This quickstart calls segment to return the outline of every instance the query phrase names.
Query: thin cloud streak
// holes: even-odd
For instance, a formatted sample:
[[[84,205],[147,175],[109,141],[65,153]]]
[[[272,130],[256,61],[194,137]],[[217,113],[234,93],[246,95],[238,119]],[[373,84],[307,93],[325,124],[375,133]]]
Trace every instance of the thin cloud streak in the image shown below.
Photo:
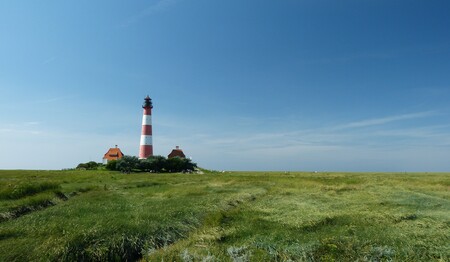
[[[177,141],[187,144],[191,144],[191,141],[196,141],[194,147],[215,148],[220,148],[221,152],[229,151],[231,153],[234,151],[264,150],[271,151],[276,148],[288,148],[297,147],[301,148],[305,147],[322,149],[328,147],[385,147],[393,143],[397,146],[422,145],[447,145],[450,138],[449,126],[444,125],[422,126],[417,126],[413,128],[401,128],[383,127],[383,125],[395,122],[428,117],[436,115],[436,111],[425,111],[423,112],[404,114],[364,120],[335,126],[293,131],[273,132],[249,132],[241,131],[222,133],[219,135],[210,135],[204,128],[200,126],[195,130],[191,130],[193,135],[186,135],[185,137],[173,136],[167,133],[163,136],[155,137],[155,139],[161,139],[165,142],[172,141]],[[365,128],[363,133],[360,128]],[[180,125],[183,126],[183,122],[179,122]]]
[[[41,123],[37,121],[27,121],[29,122],[24,122],[23,125],[26,126],[33,126],[40,125]]]
[[[50,63],[56,60],[56,58],[58,57],[55,56],[51,57],[45,60],[41,63],[41,65],[45,65]]]
[[[172,148],[174,141],[190,156],[201,165],[208,163],[207,168],[239,170],[321,170],[348,171],[439,171],[434,167],[443,163],[444,156],[448,154],[450,147],[438,146],[445,137],[449,138],[449,132],[440,134],[441,136],[425,138],[418,141],[414,139],[394,145],[385,143],[383,139],[372,144],[370,136],[374,134],[348,132],[336,135],[324,132],[304,134],[301,138],[285,133],[274,133],[271,140],[269,134],[257,135],[259,134],[234,135],[230,134],[226,136],[218,138],[212,135],[197,135],[182,137],[160,136],[155,138],[155,147],[158,151],[165,148]],[[353,139],[366,140],[365,144],[353,144]],[[411,164],[413,158],[421,159]],[[260,138],[260,140],[255,139],[255,136]],[[368,167],[366,162],[371,163]],[[232,168],[229,163],[233,163]],[[411,143],[415,141],[420,143]]]
[[[122,23],[121,27],[127,27],[133,24],[146,17],[156,13],[161,12],[166,10],[178,2],[180,0],[159,0],[159,1],[138,13],[130,17],[123,23]]]
[[[8,134],[23,135],[39,135],[43,134],[43,131],[39,130],[28,129],[24,128],[0,128],[0,133]]]
[[[413,119],[422,118],[431,116],[436,115],[436,111],[426,111],[424,112],[414,113],[399,115],[390,116],[381,118],[369,119],[350,123],[335,127],[334,130],[339,130],[353,128],[358,128],[371,126],[382,125],[389,123],[394,122]]]
[[[56,97],[40,100],[35,101],[32,103],[39,104],[43,104],[50,103],[62,100],[64,100],[76,97],[75,95],[70,95],[72,96],[64,96]]]
[[[393,122],[431,116],[437,114],[433,111],[427,111],[425,112],[406,114],[366,120],[342,125],[332,128],[321,128],[306,130],[285,132],[243,133],[242,132],[217,135],[199,134],[183,137],[184,138],[167,136],[155,137],[168,146],[175,141],[179,143],[188,145],[193,148],[196,148],[204,154],[208,154],[203,150],[211,150],[229,154],[241,154],[245,152],[257,155],[279,155],[283,150],[303,152],[305,149],[314,151],[339,150],[343,148],[364,148],[368,149],[372,148],[390,148],[388,147],[402,148],[428,146],[435,146],[444,147],[449,145],[450,137],[449,125],[441,125],[425,126],[410,128],[384,128],[380,130],[378,126]],[[363,132],[357,127],[368,127]]]

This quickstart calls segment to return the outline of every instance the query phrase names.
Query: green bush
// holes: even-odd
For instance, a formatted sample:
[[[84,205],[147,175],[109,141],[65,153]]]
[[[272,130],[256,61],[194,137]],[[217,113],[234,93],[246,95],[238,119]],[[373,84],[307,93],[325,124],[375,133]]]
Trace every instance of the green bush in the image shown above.
[[[167,159],[162,156],[153,156],[146,159],[140,161],[140,171],[153,172],[159,172],[157,173],[164,172],[192,172],[198,166],[189,159],[177,157]]]
[[[116,167],[118,171],[120,171],[124,173],[129,173],[136,169],[139,169],[139,164],[140,162],[138,158],[134,156],[124,156],[124,157],[118,160],[117,163]]]
[[[163,172],[167,165],[167,160],[165,157],[161,156],[152,156],[150,157],[146,158],[148,159],[141,160],[141,165],[140,169],[141,171],[152,172],[156,172],[158,173]]]
[[[109,161],[108,161],[105,168],[108,170],[115,171],[117,170],[117,162],[119,161],[115,160],[111,160]]]
[[[173,157],[175,158],[169,158],[166,163],[166,168],[165,168],[167,172],[190,172],[194,171],[197,166],[195,163],[194,163],[189,159],[177,157]]]
[[[145,159],[139,159],[134,156],[128,156],[128,155],[118,160],[112,160],[107,163],[105,167],[107,170],[116,171],[120,171],[124,173],[128,173],[136,171],[141,172],[151,172],[158,173],[171,172],[169,173],[178,172],[193,172],[197,168],[197,164],[192,162],[190,159],[176,157],[167,159],[163,156],[152,156]],[[80,164],[77,168],[79,169],[81,168],[88,169],[94,165],[87,166],[88,162],[84,164]]]
[[[77,169],[94,170],[96,170],[103,166],[101,163],[98,163],[94,161],[90,161],[90,162],[85,163],[81,163],[75,168]]]

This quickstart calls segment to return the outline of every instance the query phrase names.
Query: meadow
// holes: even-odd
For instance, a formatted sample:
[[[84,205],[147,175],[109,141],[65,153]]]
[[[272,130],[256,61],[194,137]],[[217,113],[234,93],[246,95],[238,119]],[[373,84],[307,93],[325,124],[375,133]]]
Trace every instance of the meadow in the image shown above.
[[[202,174],[155,174],[147,173],[129,174],[107,171],[15,171],[2,170],[0,174],[0,261],[257,261],[450,261],[450,173],[322,173],[292,172],[229,172],[223,173],[206,171]]]

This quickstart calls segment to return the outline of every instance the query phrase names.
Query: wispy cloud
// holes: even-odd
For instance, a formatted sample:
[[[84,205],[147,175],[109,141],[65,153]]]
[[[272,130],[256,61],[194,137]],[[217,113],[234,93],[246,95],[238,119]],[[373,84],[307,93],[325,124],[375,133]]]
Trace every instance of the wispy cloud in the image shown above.
[[[39,125],[40,123],[36,121],[29,121],[31,122],[26,122],[18,124],[9,124],[1,126],[0,127],[0,133],[7,134],[15,134],[20,135],[18,134],[27,135],[39,135],[44,133],[41,129],[40,131]]]
[[[52,56],[54,57],[51,57],[45,60],[41,63],[41,65],[45,65],[50,63],[56,60],[56,56]]]
[[[342,162],[342,169],[357,159],[362,159],[368,163],[376,158],[378,162],[374,163],[373,170],[377,168],[376,163],[383,165],[391,162],[395,163],[394,159],[407,162],[407,152],[420,155],[426,147],[428,150],[437,149],[433,155],[450,150],[450,125],[428,124],[431,122],[416,122],[414,126],[394,125],[387,125],[390,123],[434,116],[439,113],[434,111],[427,111],[404,114],[400,114],[341,124],[337,126],[323,126],[318,128],[280,131],[274,130],[263,132],[256,130],[233,130],[205,132],[203,128],[181,134],[167,134],[155,136],[156,148],[170,148],[176,144],[186,149],[186,153],[201,162],[209,162],[222,168],[228,165],[216,160],[226,158],[239,168],[252,169],[253,165],[265,165],[269,168],[280,168],[289,159],[288,164],[292,166],[301,166],[308,165],[317,169],[322,163],[332,167]],[[355,165],[355,169],[359,168]]]
[[[355,53],[353,54],[348,54],[340,56],[334,57],[318,58],[314,59],[304,60],[301,61],[302,63],[307,65],[334,64],[341,64],[358,61],[371,60],[381,60],[390,59],[394,57],[394,55],[386,53],[361,53],[357,54]]]
[[[52,97],[48,98],[34,101],[34,103],[39,104],[43,104],[50,103],[62,100],[64,100],[76,97],[76,95],[68,95],[70,96],[66,96]]]
[[[307,59],[301,61],[302,64],[310,65],[333,64],[343,64],[347,63],[365,61],[365,60],[370,61],[384,60],[397,58],[403,56],[410,55],[411,53],[418,54],[438,54],[444,52],[448,52],[449,47],[450,43],[446,42],[437,43],[422,45],[414,44],[406,47],[398,48],[387,50],[382,53],[373,53],[368,52],[364,53],[349,53],[338,56]]]
[[[35,126],[40,125],[40,122],[36,121],[27,121],[29,122],[24,122],[23,125],[26,126]]]
[[[382,125],[394,122],[413,119],[422,118],[431,116],[436,115],[436,111],[427,111],[423,112],[413,113],[408,114],[396,115],[379,118],[369,119],[359,121],[341,125],[334,128],[332,129],[336,130],[339,130],[351,128],[359,128],[371,126]]]
[[[210,164],[214,167],[252,170],[256,167],[263,169],[294,169],[335,170],[339,169],[346,170],[437,170],[448,166],[442,159],[442,154],[448,154],[450,147],[450,126],[438,125],[426,126],[418,126],[411,128],[403,127],[369,128],[376,126],[370,125],[362,132],[358,129],[344,129],[337,131],[328,129],[324,127],[311,130],[285,132],[249,133],[208,134],[172,137],[155,137],[159,148],[169,148],[175,141],[184,148],[186,153],[197,161]],[[411,164],[412,159],[420,159]],[[224,163],[223,159],[228,159]]]
[[[393,115],[377,118],[373,118],[331,126],[325,126],[309,129],[294,129],[279,131],[274,130],[265,132],[258,132],[256,128],[252,130],[246,129],[227,130],[224,132],[211,130],[211,134],[204,131],[208,130],[200,125],[198,129],[190,130],[181,137],[177,134],[167,134],[158,138],[165,143],[171,144],[175,141],[206,149],[215,148],[220,148],[219,152],[240,153],[257,150],[270,152],[281,149],[297,150],[302,151],[306,148],[310,150],[319,150],[343,147],[370,147],[375,146],[384,147],[391,144],[402,145],[437,145],[448,144],[450,137],[449,126],[417,124],[411,127],[387,125],[392,123],[435,116],[439,112],[433,111],[419,112]],[[177,122],[181,126],[186,125],[181,120]],[[195,140],[195,146],[190,142]]]
[[[167,10],[170,7],[177,3],[180,0],[159,0],[159,1],[136,14],[130,17],[124,22],[120,25],[123,27],[127,27],[135,23],[144,18],[153,14]]]

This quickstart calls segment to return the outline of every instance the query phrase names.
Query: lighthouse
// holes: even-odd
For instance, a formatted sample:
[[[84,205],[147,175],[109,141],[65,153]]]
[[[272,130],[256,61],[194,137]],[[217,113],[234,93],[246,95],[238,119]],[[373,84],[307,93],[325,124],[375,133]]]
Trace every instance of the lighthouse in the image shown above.
[[[142,107],[143,109],[142,131],[141,133],[140,146],[139,159],[145,159],[149,157],[149,156],[153,156],[152,133],[152,120],[151,111],[153,107],[152,104],[151,98],[147,95],[148,96],[144,99],[144,103]]]

